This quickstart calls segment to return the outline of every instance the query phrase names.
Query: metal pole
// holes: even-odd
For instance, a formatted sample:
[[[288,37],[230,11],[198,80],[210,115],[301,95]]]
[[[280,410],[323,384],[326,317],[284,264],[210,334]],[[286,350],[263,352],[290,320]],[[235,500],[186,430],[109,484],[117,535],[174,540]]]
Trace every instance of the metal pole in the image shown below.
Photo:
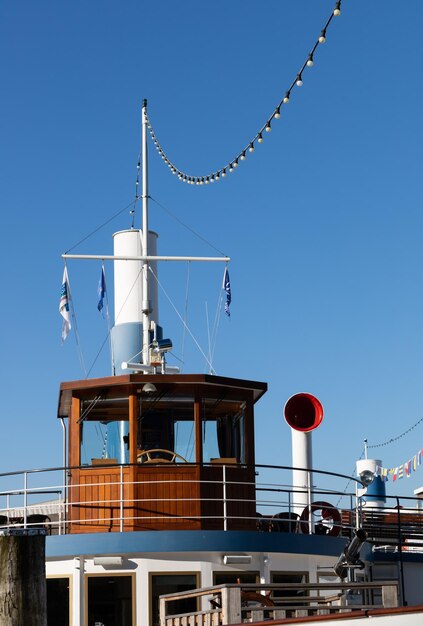
[[[124,528],[123,526],[124,522],[124,504],[123,500],[124,496],[123,489],[123,467],[121,464],[120,469],[120,532],[123,532]]]
[[[311,482],[310,471],[307,471],[307,496],[308,502],[307,506],[308,506],[309,528],[309,534],[313,534],[314,532],[312,507],[311,498]]]
[[[396,502],[397,514],[398,536],[398,550],[399,556],[400,576],[402,603],[403,606],[407,606],[407,601],[405,595],[405,589],[404,572],[403,561],[402,544],[401,521],[401,517],[400,502],[397,496],[395,498]]]
[[[135,256],[121,255],[77,254],[62,254],[61,258],[65,259],[80,260],[110,260],[117,261],[115,260],[128,261],[157,261],[180,262],[186,262],[190,261],[195,262],[228,262],[232,259],[226,256],[216,257],[205,257],[183,256],[175,256],[145,255]]]
[[[28,480],[28,475],[26,471],[24,474],[24,527],[26,530],[27,526],[27,508],[28,498],[27,494]]]
[[[144,98],[142,108],[142,254],[148,257],[148,165],[147,142],[147,132],[148,128],[147,115],[147,100]],[[142,269],[142,287],[143,291],[142,312],[143,337],[142,360],[144,364],[149,365],[149,345],[150,307],[148,287],[149,277],[149,262],[144,259]]]
[[[222,470],[223,492],[223,507],[224,527],[224,531],[228,530],[227,529],[227,501],[226,496],[227,498],[226,489],[226,465],[223,465]]]

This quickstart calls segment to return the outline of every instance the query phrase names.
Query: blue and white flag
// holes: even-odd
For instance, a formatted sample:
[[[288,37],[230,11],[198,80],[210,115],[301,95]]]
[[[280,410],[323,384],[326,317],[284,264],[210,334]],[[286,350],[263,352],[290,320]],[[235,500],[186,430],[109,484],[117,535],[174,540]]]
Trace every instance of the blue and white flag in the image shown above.
[[[97,292],[98,298],[98,302],[97,307],[100,312],[103,308],[104,304],[104,299],[106,292],[106,287],[105,278],[104,267],[102,267],[101,274],[98,285]]]
[[[65,266],[64,270],[62,283],[60,297],[59,307],[59,311],[63,319],[61,337],[63,343],[67,337],[71,329],[71,323],[69,301],[69,285],[68,280],[67,269]]]
[[[225,310],[226,314],[230,317],[230,313],[231,295],[231,289],[228,269],[226,266],[223,279],[223,285],[222,287],[226,293]]]

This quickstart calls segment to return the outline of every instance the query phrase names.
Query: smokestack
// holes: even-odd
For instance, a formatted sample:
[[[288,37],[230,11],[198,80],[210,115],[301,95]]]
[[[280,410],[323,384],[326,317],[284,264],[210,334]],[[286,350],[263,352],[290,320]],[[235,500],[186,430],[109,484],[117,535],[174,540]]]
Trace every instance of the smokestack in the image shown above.
[[[311,434],[321,423],[323,419],[323,407],[319,400],[314,396],[308,393],[300,393],[292,396],[287,402],[284,408],[284,416],[286,421],[291,428],[292,438],[292,466],[295,468],[292,473],[293,495],[293,511],[300,515],[304,509],[308,504],[308,492],[312,485],[312,475],[306,470],[312,470],[312,447]]]

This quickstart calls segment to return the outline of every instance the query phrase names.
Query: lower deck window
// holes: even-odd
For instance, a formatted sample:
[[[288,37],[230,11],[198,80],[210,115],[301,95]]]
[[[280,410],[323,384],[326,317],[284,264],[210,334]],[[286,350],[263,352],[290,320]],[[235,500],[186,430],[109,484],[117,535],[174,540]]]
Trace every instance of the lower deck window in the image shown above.
[[[159,626],[159,596],[166,594],[174,594],[198,588],[200,583],[198,574],[153,574],[151,577],[151,606],[152,622],[153,626]],[[170,602],[167,605],[167,613],[172,614],[191,613],[197,611],[197,600],[193,597],[188,599]]]
[[[301,585],[308,582],[308,572],[271,572],[271,582],[276,583],[287,584],[285,583],[294,584],[292,583],[298,584],[298,588],[293,588],[274,590],[272,594],[272,598],[276,604],[284,604],[284,598],[291,598],[296,597],[300,598],[308,595],[308,591],[301,588]],[[285,603],[290,604],[295,604],[295,600],[286,600]]]
[[[259,572],[253,572],[239,571],[237,572],[214,572],[213,579],[213,585],[232,584],[255,584],[260,582]]]
[[[133,616],[132,587],[132,576],[89,576],[87,585],[88,597],[88,626],[130,626],[134,625]]]
[[[47,622],[48,626],[56,626],[59,624],[62,626],[69,626],[70,622],[69,612],[70,608],[70,602],[69,598],[70,592],[70,580],[67,576],[63,578],[47,578]]]

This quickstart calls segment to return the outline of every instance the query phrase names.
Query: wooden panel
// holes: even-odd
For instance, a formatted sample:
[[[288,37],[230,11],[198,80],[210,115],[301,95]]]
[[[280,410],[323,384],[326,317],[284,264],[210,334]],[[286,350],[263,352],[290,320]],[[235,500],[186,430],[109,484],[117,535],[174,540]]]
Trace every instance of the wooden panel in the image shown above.
[[[79,484],[79,500],[73,499],[70,508],[70,533],[99,532],[120,531],[120,468],[104,468],[98,467],[93,470],[83,469],[73,472],[71,480],[72,484]],[[129,468],[125,467],[123,474],[124,519],[133,515],[132,497],[130,499],[129,474]],[[131,520],[124,524],[124,530],[131,530]]]
[[[199,476],[198,467],[184,464],[161,465],[148,467],[144,465],[137,468],[136,509],[137,518],[135,525],[137,530],[157,529],[156,530],[196,529],[201,527],[199,517],[200,513],[198,480]]]
[[[254,519],[256,515],[255,490],[255,475],[253,469],[240,466],[226,466],[226,479],[227,483],[226,490],[227,512],[227,528],[231,530],[254,530],[256,526]],[[222,480],[223,472],[223,467],[203,467],[201,473],[202,484],[201,489],[201,499],[202,529],[224,529],[223,486]]]

